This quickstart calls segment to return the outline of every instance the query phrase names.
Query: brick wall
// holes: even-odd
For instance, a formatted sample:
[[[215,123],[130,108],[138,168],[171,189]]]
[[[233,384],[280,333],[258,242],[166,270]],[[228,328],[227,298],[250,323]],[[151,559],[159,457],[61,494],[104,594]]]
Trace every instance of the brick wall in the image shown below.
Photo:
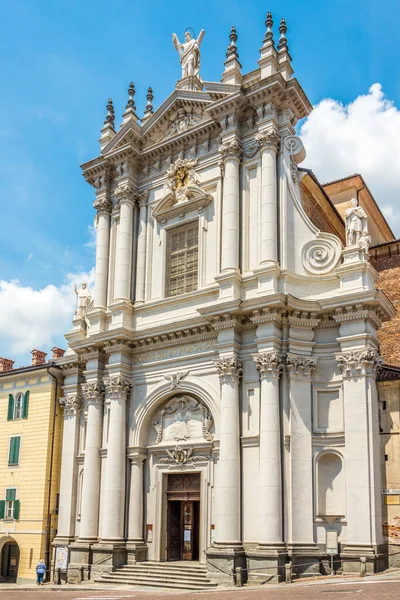
[[[391,365],[400,366],[400,260],[400,241],[380,247],[371,248],[371,264],[375,267],[379,274],[377,285],[379,289],[383,290],[398,312],[391,321],[383,323],[378,335],[379,340],[381,343],[380,351],[386,362]]]
[[[302,205],[307,215],[314,225],[324,232],[333,234],[339,237],[344,243],[344,227],[342,231],[338,231],[333,225],[328,215],[324,213],[324,212],[308,190],[300,184]]]

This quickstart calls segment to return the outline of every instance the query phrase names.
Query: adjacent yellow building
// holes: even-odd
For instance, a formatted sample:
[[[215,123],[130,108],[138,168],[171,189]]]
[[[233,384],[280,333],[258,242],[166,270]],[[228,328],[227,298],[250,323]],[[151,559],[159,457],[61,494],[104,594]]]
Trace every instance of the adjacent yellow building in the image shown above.
[[[14,369],[12,360],[0,358],[0,581],[18,582],[36,579],[35,569],[39,559],[44,558],[50,566],[51,542],[56,532],[61,453],[62,411],[58,401],[61,389],[61,370],[52,363],[46,361],[46,354],[35,349],[32,353],[32,366]],[[61,349],[53,348],[53,359],[60,357],[64,353]]]

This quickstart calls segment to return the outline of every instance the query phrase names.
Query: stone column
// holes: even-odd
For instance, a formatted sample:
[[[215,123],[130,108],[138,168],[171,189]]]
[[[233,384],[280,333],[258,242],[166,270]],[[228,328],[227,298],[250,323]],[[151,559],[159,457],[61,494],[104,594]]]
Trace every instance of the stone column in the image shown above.
[[[94,303],[94,308],[107,308],[107,303],[108,277],[109,265],[110,226],[110,220],[111,204],[107,197],[103,197],[96,200],[93,205],[97,211],[96,260]]]
[[[147,548],[144,542],[143,504],[143,496],[144,492],[143,487],[143,463],[146,458],[146,455],[134,449],[130,449],[128,456],[130,461],[130,483],[129,504],[128,527],[128,541],[127,545],[128,553],[128,558],[131,556],[135,562],[140,561],[145,559]]]
[[[335,355],[343,377],[344,409],[344,424],[346,451],[346,517],[347,524],[346,541],[341,555],[350,560],[363,555],[373,562],[376,545],[382,543],[382,525],[380,455],[378,403],[376,388],[376,369],[383,361],[375,348],[367,348],[356,351],[350,351]]]
[[[281,438],[279,392],[279,378],[283,368],[281,355],[276,352],[262,352],[254,357],[256,367],[260,374],[261,384],[259,457],[259,548],[264,547],[269,550],[277,550],[282,549],[282,483],[281,460]]]
[[[64,407],[63,443],[62,448],[60,490],[58,524],[57,540],[65,539],[66,543],[74,539],[75,529],[76,490],[77,488],[77,467],[76,458],[78,450],[79,415],[82,403],[80,393],[75,393],[67,394],[62,398],[60,398],[60,405]]]
[[[126,473],[126,403],[132,384],[129,379],[121,375],[110,375],[110,378],[106,381],[107,397],[110,401],[110,410],[105,478],[105,482],[103,490],[104,496],[104,521],[102,525],[102,539],[106,542],[121,542],[124,538],[125,495]]]
[[[239,261],[239,251],[240,229],[239,217],[240,201],[240,183],[239,179],[240,165],[242,150],[238,141],[235,139],[229,142],[224,142],[219,149],[221,156],[222,169],[224,174],[223,185],[222,231],[222,272],[227,271],[239,271],[240,266]]]
[[[278,258],[278,211],[277,188],[277,163],[276,156],[280,138],[274,128],[256,135],[256,141],[261,145],[261,222],[260,226],[261,230],[260,243],[260,265],[277,262]]]
[[[114,300],[130,300],[131,296],[131,283],[132,271],[133,217],[134,203],[135,197],[133,187],[129,184],[125,184],[117,188],[115,193],[119,200],[120,204],[120,216],[116,246],[115,278]]]
[[[139,229],[138,238],[137,259],[136,292],[135,303],[140,304],[145,301],[146,268],[146,257],[147,235],[147,216],[148,206],[147,204],[149,193],[146,189],[140,196],[139,201],[140,210],[139,215]]]
[[[100,381],[90,381],[82,385],[82,389],[87,407],[87,423],[83,481],[80,534],[79,540],[86,542],[96,542],[98,535],[100,494],[101,460],[100,452],[102,444],[103,408],[104,387]]]
[[[287,368],[290,380],[290,446],[291,468],[291,503],[289,533],[289,547],[293,554],[297,554],[297,563],[300,563],[302,559],[309,558],[316,549],[314,542],[313,484],[312,447],[312,401],[311,392],[312,374],[316,366],[316,359],[310,357],[293,354],[287,354]]]
[[[216,545],[228,548],[241,547],[240,472],[241,474],[240,447],[239,407],[239,381],[242,371],[242,362],[235,356],[227,356],[214,362],[221,382],[220,437],[220,449],[217,473],[216,490]]]

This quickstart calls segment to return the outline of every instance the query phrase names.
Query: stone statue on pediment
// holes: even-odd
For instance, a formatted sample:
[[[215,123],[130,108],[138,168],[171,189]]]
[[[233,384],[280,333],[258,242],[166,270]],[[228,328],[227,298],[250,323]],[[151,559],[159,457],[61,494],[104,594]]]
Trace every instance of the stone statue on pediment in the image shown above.
[[[182,71],[182,78],[194,76],[199,76],[200,66],[200,47],[205,31],[202,29],[197,39],[193,38],[189,30],[185,31],[185,42],[181,43],[175,33],[172,34],[172,39],[175,47],[179,54]]]
[[[346,211],[345,215],[346,223],[346,246],[357,245],[365,231],[368,236],[368,220],[367,215],[363,208],[359,206],[358,201],[355,197],[350,200],[350,206]]]

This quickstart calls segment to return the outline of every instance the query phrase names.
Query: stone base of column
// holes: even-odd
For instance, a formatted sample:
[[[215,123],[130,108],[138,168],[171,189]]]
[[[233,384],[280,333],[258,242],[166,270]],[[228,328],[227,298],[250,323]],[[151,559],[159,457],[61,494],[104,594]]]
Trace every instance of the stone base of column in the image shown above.
[[[365,569],[365,574],[371,574],[385,570],[387,567],[387,548],[385,552],[385,546],[357,544],[341,544],[341,548],[340,557],[344,574],[353,573],[359,575],[361,574],[362,569]],[[365,563],[360,559],[365,558]]]
[[[91,573],[92,554],[91,551],[92,544],[98,540],[94,539],[91,543],[89,540],[79,540],[70,544],[70,549],[68,569],[68,582],[73,583],[81,583],[83,573],[83,580],[85,581],[89,579],[89,573]]]
[[[254,549],[247,551],[247,559],[248,577],[249,581],[261,583],[278,583],[285,580],[285,564],[287,561],[287,553],[286,544],[282,543],[276,544],[260,544]]]
[[[243,279],[240,272],[232,269],[233,270],[225,271],[215,277],[215,281],[219,284],[220,287],[219,292],[219,300],[234,300],[241,299],[241,287]]]
[[[320,559],[322,555],[320,548],[316,544],[312,543],[308,544],[304,543],[292,543],[287,543],[288,556],[291,557],[293,577],[303,577],[320,575]]]
[[[92,567],[93,579],[100,576],[105,573],[110,572],[115,568],[119,568],[126,564],[127,564],[127,551],[125,542],[112,542],[108,540],[102,540],[102,541],[92,546]]]
[[[106,315],[106,309],[102,307],[92,309],[89,313],[87,313],[86,317],[90,324],[90,328],[91,334],[98,333],[105,331]]]
[[[258,281],[258,285],[257,294],[266,294],[277,293],[279,290],[279,284],[280,268],[278,263],[274,261],[269,262],[261,265],[258,268],[254,269],[254,273],[257,277]]]
[[[110,330],[123,327],[127,329],[132,330],[132,324],[133,306],[132,302],[128,299],[118,299],[111,304],[109,308],[111,312],[112,317],[110,326]]]
[[[127,556],[127,564],[133,564],[147,560],[147,552],[148,548],[147,544],[145,544],[143,540],[128,540],[126,544]]]
[[[243,546],[239,545],[218,543],[206,550],[206,560],[207,568],[213,579],[217,581],[220,585],[234,585],[235,581],[235,571],[237,567],[243,568],[243,582],[247,582],[246,559],[246,555]]]

